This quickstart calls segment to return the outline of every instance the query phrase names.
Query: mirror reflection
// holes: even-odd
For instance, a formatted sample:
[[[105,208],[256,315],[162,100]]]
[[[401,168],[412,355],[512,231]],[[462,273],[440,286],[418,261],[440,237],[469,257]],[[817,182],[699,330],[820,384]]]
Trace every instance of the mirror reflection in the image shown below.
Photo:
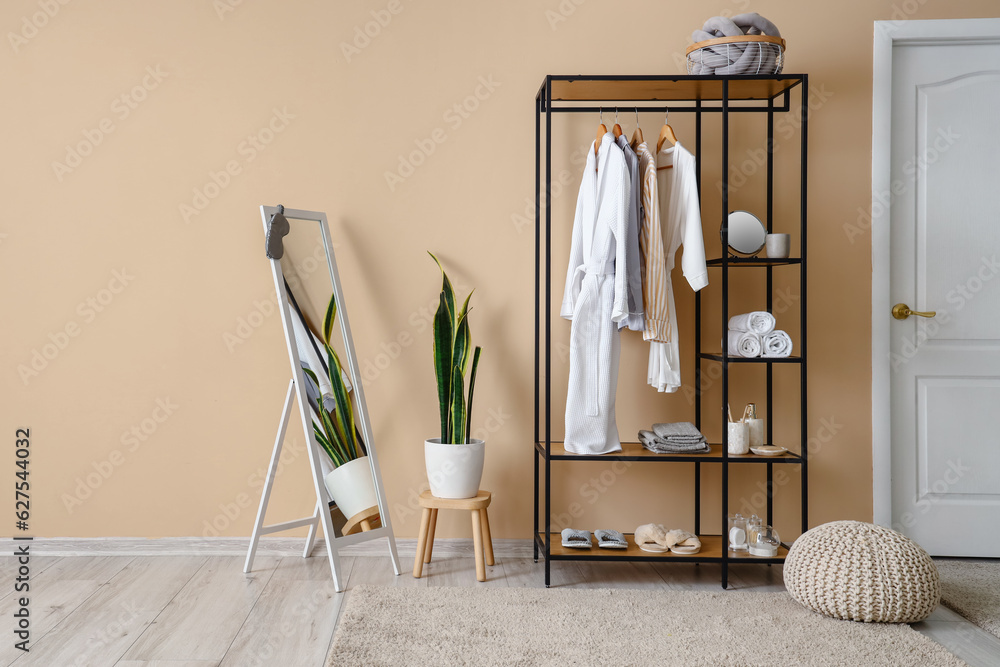
[[[334,512],[334,523],[338,533],[347,534],[380,526],[373,475],[357,415],[357,404],[345,355],[337,304],[335,300],[329,260],[320,223],[290,219],[290,231],[284,239],[284,252],[281,263],[289,305],[290,321],[302,371],[296,379],[306,389],[314,439],[324,455],[320,457],[325,485],[338,510]]]
[[[764,225],[756,216],[747,211],[738,210],[730,213],[728,217],[728,243],[730,251],[734,254],[742,256],[754,256],[764,248],[767,233]]]

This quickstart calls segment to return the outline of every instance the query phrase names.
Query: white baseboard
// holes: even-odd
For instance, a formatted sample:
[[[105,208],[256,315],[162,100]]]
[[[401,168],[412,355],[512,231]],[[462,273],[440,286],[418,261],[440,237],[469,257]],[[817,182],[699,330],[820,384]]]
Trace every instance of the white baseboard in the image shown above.
[[[36,538],[29,543],[32,555],[65,557],[74,556],[246,556],[250,538],[210,537],[170,537],[163,538]],[[257,556],[301,556],[306,538],[261,537],[257,551]],[[473,557],[472,539],[449,539],[441,538],[434,541],[434,557]],[[529,558],[533,557],[531,540],[507,539],[493,539],[495,556],[510,558]],[[340,548],[339,553],[343,556],[384,557],[389,555],[387,540],[378,539]],[[416,552],[416,538],[396,539],[400,559],[413,558]],[[311,555],[315,556],[324,554],[323,541],[319,538]],[[13,553],[12,549],[4,548],[4,552]],[[13,543],[13,539],[1,542]]]

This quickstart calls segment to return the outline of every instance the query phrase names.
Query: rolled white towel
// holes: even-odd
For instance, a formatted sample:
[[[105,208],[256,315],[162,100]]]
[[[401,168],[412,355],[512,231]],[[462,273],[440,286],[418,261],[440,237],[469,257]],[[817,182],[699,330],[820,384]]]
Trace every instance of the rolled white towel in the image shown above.
[[[762,335],[772,332],[775,328],[776,322],[774,317],[771,313],[764,311],[756,311],[739,315],[730,318],[728,328],[733,331],[749,331],[757,334]]]
[[[775,330],[762,336],[762,356],[767,357],[787,357],[791,355],[793,348],[792,342],[787,333],[781,330]]]
[[[754,332],[738,331],[731,330],[727,332],[728,348],[728,355],[751,358],[760,356],[762,351],[762,341],[760,336]]]

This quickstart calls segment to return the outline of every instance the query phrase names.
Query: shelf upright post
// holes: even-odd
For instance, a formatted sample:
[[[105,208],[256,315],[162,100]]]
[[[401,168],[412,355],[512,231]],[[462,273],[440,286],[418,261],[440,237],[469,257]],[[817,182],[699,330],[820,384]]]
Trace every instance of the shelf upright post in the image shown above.
[[[533,559],[536,563],[539,555],[537,537],[539,533],[539,453],[536,445],[539,441],[539,409],[540,325],[540,219],[540,134],[541,100],[540,91],[536,94],[535,103],[535,233],[534,316],[534,421],[533,460],[534,464],[533,527],[532,539],[533,549]]]
[[[721,532],[723,533],[721,571],[721,585],[725,589],[728,583],[728,553],[729,549],[728,528],[728,458],[728,412],[729,390],[728,383],[729,361],[727,336],[729,283],[728,278],[728,215],[729,199],[728,195],[729,137],[729,93],[728,80],[724,79],[722,85],[722,228],[721,268],[723,284],[722,289],[722,378],[723,382],[721,411],[723,424],[722,435],[722,517]]]
[[[701,339],[701,290],[695,292],[695,424],[700,432],[702,425],[701,404],[702,396],[701,378],[702,380]],[[695,148],[696,170],[696,187],[700,206],[701,165],[702,115],[701,109],[702,105],[700,97],[696,102],[695,127],[696,131]],[[695,462],[695,508],[694,531],[696,535],[700,535],[701,503],[701,462]]]
[[[545,85],[545,163],[545,273],[545,347],[546,351],[545,364],[545,467],[544,471],[545,483],[545,587],[550,586],[551,540],[551,361],[551,263],[552,258],[551,247],[551,155],[552,101],[551,76],[546,74]]]
[[[807,467],[808,445],[807,392],[807,315],[806,304],[807,282],[807,128],[809,109],[808,74],[803,74],[800,94],[801,98],[800,173],[801,177],[800,190],[800,309],[800,389],[801,405],[800,409],[801,441],[800,449],[802,461],[801,468],[801,529],[804,534],[808,529],[808,482]]]
[[[768,234],[773,233],[773,161],[774,139],[774,97],[768,99],[766,128],[767,132],[766,165],[766,228]],[[773,430],[773,365],[769,363],[766,365],[766,444],[774,445]],[[766,465],[766,525],[773,525],[773,464],[769,461]],[[769,262],[766,267],[766,311],[773,314],[773,281],[772,266]]]

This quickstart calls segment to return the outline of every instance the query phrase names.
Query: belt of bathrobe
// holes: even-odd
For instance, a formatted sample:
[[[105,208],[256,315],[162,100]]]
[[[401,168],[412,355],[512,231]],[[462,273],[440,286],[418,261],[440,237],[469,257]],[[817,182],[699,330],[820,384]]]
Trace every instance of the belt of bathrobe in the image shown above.
[[[577,267],[576,271],[585,275],[604,276],[613,276],[615,273],[615,267],[614,262],[608,262],[610,263],[596,264],[591,263],[581,265]]]

